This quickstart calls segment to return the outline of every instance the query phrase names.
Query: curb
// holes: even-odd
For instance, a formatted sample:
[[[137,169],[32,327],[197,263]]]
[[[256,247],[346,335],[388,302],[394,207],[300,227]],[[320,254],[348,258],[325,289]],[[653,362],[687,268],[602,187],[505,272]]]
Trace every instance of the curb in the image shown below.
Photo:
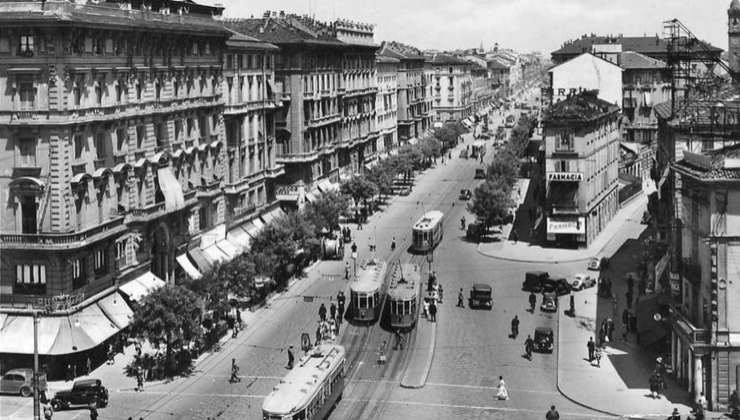
[[[560,382],[560,371],[559,367],[561,354],[561,348],[560,343],[562,335],[561,334],[561,321],[563,316],[563,312],[558,311],[558,356],[556,362],[556,387],[559,393],[568,400],[575,404],[593,411],[607,415],[612,416],[619,418],[626,418],[622,415],[614,413],[591,406],[583,403],[569,396],[561,389]]]
[[[510,257],[486,253],[480,249],[480,243],[476,249],[478,253],[487,257],[504,261],[517,262],[521,263],[542,264],[550,264],[569,263],[587,261],[593,257],[579,257],[571,259],[540,260],[526,259]]]
[[[418,384],[411,384],[405,383],[405,372],[400,384],[401,387],[409,389],[420,389],[424,387],[429,374],[431,369],[432,362],[433,362],[436,344],[436,321],[433,326],[432,332],[432,336],[430,350],[424,369],[422,377],[422,381]]]

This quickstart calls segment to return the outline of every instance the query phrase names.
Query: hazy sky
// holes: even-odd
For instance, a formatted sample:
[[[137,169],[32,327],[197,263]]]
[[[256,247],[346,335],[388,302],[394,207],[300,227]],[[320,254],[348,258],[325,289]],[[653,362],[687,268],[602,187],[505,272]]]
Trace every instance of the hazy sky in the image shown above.
[[[584,33],[637,35],[662,33],[662,21],[678,17],[697,36],[723,49],[727,48],[727,9],[731,0],[318,0],[204,0],[209,4],[220,2],[226,7],[226,16],[233,17],[261,16],[266,10],[282,10],[303,14],[312,14],[323,20],[338,17],[375,24],[375,41],[397,40],[423,48],[448,49],[478,47],[482,41],[487,50],[496,41],[502,46],[524,51],[540,51],[548,53],[560,47],[563,41],[578,37]]]

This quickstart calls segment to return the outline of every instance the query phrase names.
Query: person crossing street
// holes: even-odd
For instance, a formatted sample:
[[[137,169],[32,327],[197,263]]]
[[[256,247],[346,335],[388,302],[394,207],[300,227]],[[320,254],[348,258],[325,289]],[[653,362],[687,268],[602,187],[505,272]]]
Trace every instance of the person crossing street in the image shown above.
[[[517,315],[515,315],[513,319],[511,321],[511,337],[515,339],[517,338],[519,331],[519,320]]]
[[[532,359],[532,354],[534,345],[534,341],[532,340],[531,335],[528,335],[526,340],[525,341],[525,351],[527,359],[531,361]]]
[[[458,294],[458,300],[457,307],[461,307],[464,308],[464,297],[463,290],[461,287],[460,290]]]
[[[239,368],[234,357],[233,359],[232,357],[231,374],[229,381],[231,383],[236,383],[241,381],[241,379],[238,375],[239,371]]]
[[[529,299],[530,308],[530,312],[534,313],[536,304],[536,300],[537,300],[536,296],[534,292],[530,292]]]

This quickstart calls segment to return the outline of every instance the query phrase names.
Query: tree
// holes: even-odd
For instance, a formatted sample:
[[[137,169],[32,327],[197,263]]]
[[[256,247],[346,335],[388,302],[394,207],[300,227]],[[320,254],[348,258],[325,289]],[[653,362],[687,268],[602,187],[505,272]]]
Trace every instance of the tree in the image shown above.
[[[487,229],[491,226],[497,224],[502,224],[510,212],[515,203],[511,197],[511,188],[502,182],[489,179],[482,183],[474,190],[473,201],[468,204],[468,209],[471,213],[475,214],[479,222]]]
[[[518,170],[518,159],[507,149],[503,149],[495,155],[493,160],[487,169],[487,179],[494,180],[494,181],[499,180],[511,187],[516,181]]]
[[[456,143],[459,136],[468,131],[461,123],[457,122],[449,122],[439,128],[435,129],[434,133],[434,137],[440,141],[443,149],[447,149],[451,147]]]
[[[356,206],[362,201],[366,201],[376,195],[378,191],[376,185],[364,177],[360,176],[355,176],[340,185],[340,192],[353,198]]]
[[[428,138],[420,141],[420,148],[423,155],[429,162],[434,158],[440,157],[442,153],[442,143],[438,139],[434,138]]]
[[[306,220],[315,227],[317,235],[323,229],[332,230],[339,225],[339,218],[348,211],[349,205],[347,196],[331,191],[320,195],[317,199],[306,204],[303,210],[303,214]]]
[[[168,284],[144,297],[134,312],[131,328],[132,333],[137,337],[144,338],[154,347],[158,347],[163,344],[166,346],[166,367],[168,374],[174,373],[172,355],[173,348],[182,346],[187,342],[198,338],[201,332],[200,321],[202,314],[200,300],[196,294],[184,287],[177,285]]]
[[[388,195],[393,193],[393,181],[395,176],[395,172],[391,166],[390,166],[383,161],[371,168],[366,172],[365,177],[377,187],[379,193]]]
[[[255,278],[257,274],[256,265],[252,254],[242,254],[232,260],[216,266],[209,272],[204,274],[202,278],[191,282],[186,285],[189,289],[205,299],[207,308],[224,313],[229,310],[229,297],[252,300],[257,296],[257,290],[255,284]]]
[[[417,147],[410,145],[403,145],[399,150],[398,157],[401,159],[406,159],[414,170],[419,170],[423,168],[424,161],[424,157],[419,147]]]

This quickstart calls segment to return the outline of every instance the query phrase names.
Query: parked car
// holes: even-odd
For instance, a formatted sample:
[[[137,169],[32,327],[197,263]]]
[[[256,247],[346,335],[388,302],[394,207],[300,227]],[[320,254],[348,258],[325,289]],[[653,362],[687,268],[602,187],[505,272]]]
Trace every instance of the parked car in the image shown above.
[[[600,271],[598,270],[607,269],[609,266],[609,259],[605,257],[592,257],[589,261],[587,266],[589,270]]]
[[[470,199],[472,196],[472,192],[468,189],[462,189],[460,192],[459,199],[462,200],[466,201]]]
[[[492,309],[492,289],[490,285],[481,283],[475,283],[472,288],[470,292],[469,307],[482,307]]]
[[[572,288],[570,283],[564,278],[547,278],[543,283],[543,292],[551,292],[555,293],[559,296],[564,295],[571,293]]]
[[[411,188],[407,186],[404,186],[399,189],[397,193],[401,196],[408,196],[411,192]]]
[[[471,241],[478,242],[480,238],[483,233],[482,225],[477,223],[473,222],[467,225],[466,234],[466,239]]]
[[[477,179],[485,179],[486,177],[486,173],[485,169],[481,168],[479,168],[475,170],[475,174],[474,178]]]
[[[542,303],[540,306],[541,311],[546,312],[556,312],[558,307],[558,301],[557,294],[553,292],[547,292],[543,294]]]
[[[531,271],[525,273],[525,280],[522,286],[522,290],[529,292],[540,293],[543,289],[543,285],[545,281],[549,278],[549,273],[542,271]]]
[[[552,353],[554,348],[554,336],[552,328],[548,327],[537,327],[535,330],[533,339],[534,343],[534,350],[538,352]]]
[[[24,397],[30,397],[33,393],[33,369],[27,368],[19,368],[8,370],[0,379],[0,392],[6,394],[18,394]],[[39,390],[45,392],[47,388],[46,375],[44,374],[39,374]]]
[[[109,392],[103,385],[101,379],[84,379],[75,381],[71,389],[57,392],[51,400],[51,406],[56,411],[69,408],[73,406],[87,406],[94,405],[99,408],[107,407]]]
[[[571,282],[571,286],[572,290],[581,290],[592,287],[596,285],[596,278],[584,273],[575,274],[573,279]]]

